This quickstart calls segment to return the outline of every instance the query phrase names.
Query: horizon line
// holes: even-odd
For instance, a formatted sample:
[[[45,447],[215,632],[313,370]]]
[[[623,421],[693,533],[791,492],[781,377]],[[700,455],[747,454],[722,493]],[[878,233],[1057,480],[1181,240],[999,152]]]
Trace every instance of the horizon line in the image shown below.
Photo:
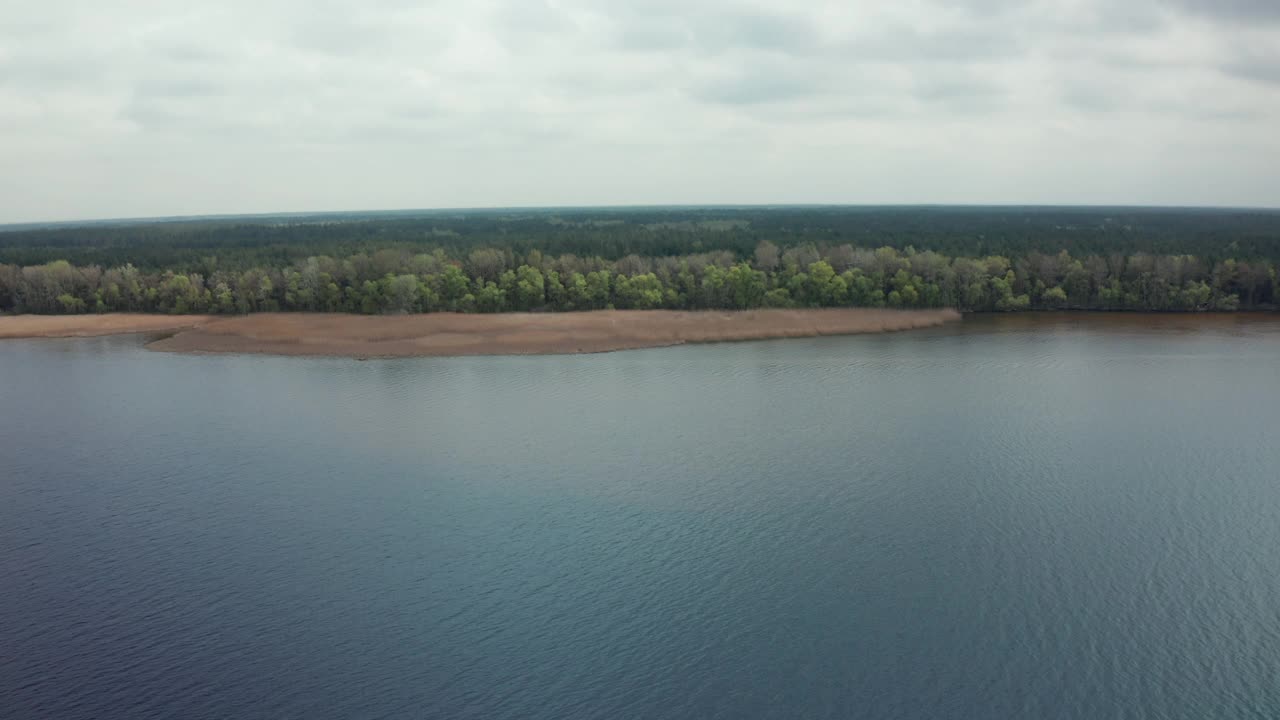
[[[8,231],[84,225],[146,223],[173,223],[246,219],[298,218],[351,215],[398,215],[456,213],[492,213],[530,211],[629,211],[666,209],[681,210],[723,210],[832,208],[863,209],[887,208],[894,209],[991,209],[1158,210],[1242,211],[1280,212],[1280,206],[1142,204],[965,203],[700,203],[678,204],[653,203],[649,204],[529,205],[514,205],[322,210],[290,210],[259,212],[218,212],[170,215],[95,217],[54,220],[40,220],[0,222],[0,231]]]

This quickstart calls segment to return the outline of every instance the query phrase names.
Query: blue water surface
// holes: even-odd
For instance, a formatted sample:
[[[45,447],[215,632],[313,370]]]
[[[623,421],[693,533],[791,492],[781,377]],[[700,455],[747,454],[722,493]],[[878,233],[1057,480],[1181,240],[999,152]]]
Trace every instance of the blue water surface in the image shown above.
[[[902,334],[681,347],[586,356],[357,360],[155,354],[138,337],[0,342],[0,718],[1280,718],[1280,323],[1266,322],[1163,331],[1101,323],[970,318],[958,326]]]

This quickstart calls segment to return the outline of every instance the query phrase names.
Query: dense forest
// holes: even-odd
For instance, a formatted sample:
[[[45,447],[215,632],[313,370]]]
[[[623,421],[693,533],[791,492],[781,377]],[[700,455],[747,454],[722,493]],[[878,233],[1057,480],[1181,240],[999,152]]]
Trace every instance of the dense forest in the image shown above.
[[[63,313],[122,311],[240,313],[271,310],[382,313],[446,311],[475,312],[647,308],[674,309],[853,306],[910,308],[949,306],[972,312],[1064,308],[1191,311],[1275,308],[1279,295],[1280,211],[1123,208],[749,207],[709,208],[566,209],[310,215],[121,222],[0,228],[0,312]]]

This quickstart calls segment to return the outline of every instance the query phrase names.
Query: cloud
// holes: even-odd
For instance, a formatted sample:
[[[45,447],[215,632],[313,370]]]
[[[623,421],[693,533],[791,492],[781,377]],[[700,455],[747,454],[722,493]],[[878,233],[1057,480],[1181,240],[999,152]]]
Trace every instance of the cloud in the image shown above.
[[[167,78],[155,81],[141,83],[138,90],[139,94],[152,97],[171,98],[193,98],[220,95],[224,93],[226,89],[224,85],[197,77],[186,78]]]
[[[909,63],[927,63],[931,62],[966,63],[1016,57],[1024,53],[1023,42],[1016,34],[989,27],[967,26],[922,30],[912,26],[899,25],[872,28],[846,40],[844,48],[851,57],[867,60]]]
[[[915,81],[915,96],[921,100],[945,106],[953,110],[968,111],[987,111],[1000,107],[1006,101],[1006,92],[1003,86],[986,78],[965,75],[928,73],[922,73]]]
[[[728,50],[762,50],[801,55],[816,51],[820,43],[818,32],[809,18],[781,12],[765,12],[755,10],[730,12],[707,17],[697,24],[694,35],[697,43],[709,50],[722,52]]]
[[[1280,154],[1274,126],[1280,125],[1280,4],[1269,0],[904,0],[851,3],[797,0],[232,0],[197,6],[136,0],[94,4],[17,0],[0,30],[0,178],[11,191],[0,197],[0,221],[44,218],[405,206],[705,202],[1129,202],[1274,205],[1280,182],[1260,158]]]
[[[817,94],[825,90],[823,80],[803,67],[761,63],[750,66],[743,67],[725,75],[713,78],[694,89],[693,97],[707,102],[737,105],[784,102]]]
[[[679,25],[639,22],[628,23],[616,29],[616,41],[621,49],[632,51],[668,51],[687,46],[691,41],[691,33],[684,27]]]
[[[1065,87],[1061,91],[1061,98],[1067,105],[1076,110],[1087,112],[1110,112],[1121,108],[1124,103],[1125,94],[1108,87],[1104,87],[1095,82],[1078,83]]]
[[[1242,58],[1229,62],[1222,67],[1223,71],[1232,76],[1280,88],[1280,53],[1267,57],[1255,55]]]
[[[1173,0],[1172,4],[1180,9],[1215,20],[1236,23],[1245,23],[1268,22],[1280,23],[1280,4],[1272,0]]]
[[[962,10],[984,18],[1002,14],[1018,7],[1023,4],[1023,0],[941,0],[936,4],[941,8]]]

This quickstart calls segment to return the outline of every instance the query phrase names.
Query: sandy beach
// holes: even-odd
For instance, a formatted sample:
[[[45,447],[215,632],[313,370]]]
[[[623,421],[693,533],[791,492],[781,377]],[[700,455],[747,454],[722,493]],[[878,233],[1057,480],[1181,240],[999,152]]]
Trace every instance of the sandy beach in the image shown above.
[[[146,346],[158,351],[366,357],[589,353],[695,343],[884,332],[930,327],[961,319],[955,310],[884,310],[843,308],[798,310],[708,311],[604,311],[567,313],[471,315],[445,313],[393,316],[299,313],[267,313],[230,317],[131,315],[34,316],[0,317],[0,338],[33,337],[71,337],[129,333],[173,333]]]
[[[198,326],[216,320],[215,316],[114,313],[107,314],[63,315],[28,315],[0,316],[0,339],[89,337],[118,334],[172,332]]]

